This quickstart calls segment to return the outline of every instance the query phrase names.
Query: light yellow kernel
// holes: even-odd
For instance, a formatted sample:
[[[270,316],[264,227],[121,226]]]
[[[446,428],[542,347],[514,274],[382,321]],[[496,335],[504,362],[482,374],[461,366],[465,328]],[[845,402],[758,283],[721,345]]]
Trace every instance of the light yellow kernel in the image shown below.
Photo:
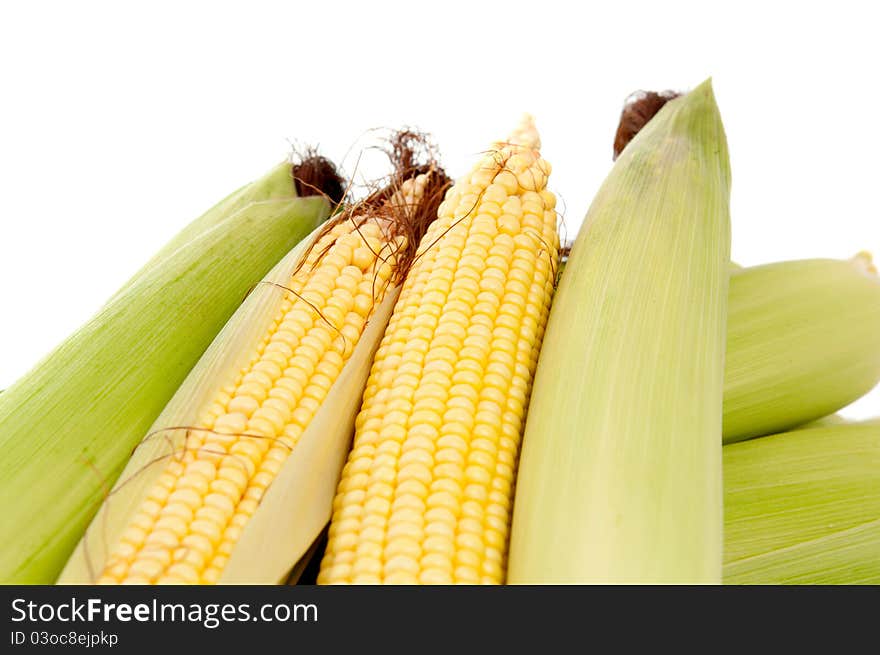
[[[427,536],[422,545],[423,549],[426,554],[422,559],[423,566],[437,566],[439,562],[446,560],[451,562],[456,550],[452,534],[430,534],[426,532]]]
[[[451,543],[455,540],[455,523],[435,522],[425,526],[425,535],[432,537],[436,537],[441,538]]]
[[[222,536],[220,526],[215,522],[211,520],[197,519],[192,522],[190,529],[192,533],[203,536],[211,542],[215,547],[220,541]],[[202,508],[203,511],[208,511],[214,514],[215,510],[212,512],[213,508]]]
[[[214,507],[220,511],[231,515],[234,512],[235,508],[234,500],[229,495],[218,493],[210,493],[204,497],[204,504],[209,507]]]
[[[157,547],[174,548],[178,543],[178,537],[168,530],[164,529],[160,530],[154,530],[147,535],[144,543],[152,547]]]
[[[218,417],[215,422],[214,429],[216,432],[230,434],[239,434],[245,431],[247,426],[247,415],[237,412],[231,412]]]
[[[196,510],[195,515],[195,520],[200,521],[205,521],[216,524],[219,527],[224,526],[230,514],[225,513],[216,507],[206,505]]]
[[[231,521],[232,524],[241,526],[243,527],[249,517],[251,517],[256,510],[259,504],[256,500],[249,498],[244,498],[239,503],[237,507],[236,514]]]
[[[418,575],[407,571],[401,570],[389,572],[387,568],[388,564],[386,562],[385,571],[384,583],[390,585],[415,585],[419,583]]]
[[[203,584],[210,585],[214,585],[218,583],[220,578],[221,572],[220,570],[212,567],[209,567],[202,572],[201,581]]]
[[[166,574],[168,579],[172,580],[176,579],[185,584],[197,584],[199,580],[199,575],[193,566],[184,562],[178,562],[169,567]]]
[[[276,381],[275,389],[282,389],[286,390],[295,398],[300,398],[307,382],[307,376],[299,369],[293,368],[289,368],[285,370],[283,377]]]
[[[452,525],[456,523],[456,514],[448,508],[444,507],[431,507],[425,511],[424,516],[426,522],[431,523],[435,522],[440,523],[445,523]]]
[[[251,465],[248,477],[253,476],[253,469],[261,461],[263,453],[267,444],[267,440],[261,439],[242,439],[234,444],[230,449],[230,454],[235,455],[237,460],[246,462],[250,461]]]
[[[393,539],[389,535],[385,548],[385,557],[389,560],[396,557],[406,557],[411,558],[416,561],[421,557],[422,551],[418,542],[414,539],[401,536]]]
[[[373,264],[375,260],[375,255],[366,245],[362,245],[354,249],[352,256],[352,263],[362,271],[368,270]]]
[[[251,482],[251,487],[259,488],[264,490],[267,489],[274,479],[273,475],[267,471],[261,470],[255,474]]]
[[[195,485],[197,480],[201,480],[206,482],[204,477],[199,475],[194,475],[181,480],[182,484],[188,485],[176,490],[170,494],[168,501],[168,505],[179,503],[184,505],[193,510],[201,504],[202,495],[193,489],[190,485]],[[207,483],[204,488],[207,490]]]
[[[188,524],[180,518],[175,516],[161,516],[156,522],[154,528],[156,530],[166,530],[175,535],[176,537],[181,538],[188,532]]]
[[[282,375],[283,368],[276,363],[264,357],[251,368],[254,373],[260,373],[266,376],[269,381],[269,387],[278,378]]]
[[[359,577],[376,576],[375,577],[381,576],[382,568],[381,562],[378,558],[372,557],[369,558],[365,557],[356,560],[352,567],[352,574],[356,582]]]
[[[121,584],[126,585],[147,585],[151,583],[150,579],[144,576],[128,576],[121,580]]]
[[[181,540],[181,546],[175,549],[174,554],[175,562],[178,559],[183,559],[187,551],[196,551],[205,556],[209,555],[213,549],[213,545],[210,540],[202,535],[194,533],[190,533]]]
[[[276,436],[282,432],[289,418],[290,412],[285,406],[283,412],[272,406],[266,404],[272,399],[269,399],[258,409],[253,414],[249,422],[248,427],[249,432],[256,430],[267,436]]]
[[[147,558],[136,560],[130,567],[128,575],[132,577],[141,577],[149,579],[153,579],[159,576],[164,569],[163,564],[155,559]]]
[[[270,480],[276,477],[282,466],[282,462],[272,459],[264,459],[261,465],[260,471],[256,474],[259,476],[264,474],[269,476]]]
[[[424,585],[447,585],[452,584],[455,580],[449,571],[439,568],[426,568],[419,573],[419,582]]]
[[[457,565],[464,566],[476,569],[481,565],[481,558],[478,553],[472,550],[462,548],[458,547],[456,551],[455,558],[455,564]]]
[[[364,503],[364,511],[371,514],[388,517],[391,507],[391,503],[387,498],[377,497],[371,497]]]
[[[239,388],[239,395],[243,387],[251,388],[255,386],[266,390],[272,386],[273,379],[269,375],[262,371],[253,369],[242,377],[242,384]]]

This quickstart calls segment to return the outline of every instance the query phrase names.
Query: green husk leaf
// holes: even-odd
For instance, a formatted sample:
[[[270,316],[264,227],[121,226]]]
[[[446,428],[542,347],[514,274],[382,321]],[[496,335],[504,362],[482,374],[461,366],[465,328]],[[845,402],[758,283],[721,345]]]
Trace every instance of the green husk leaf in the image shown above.
[[[832,414],[801,425],[796,428],[797,430],[817,428],[821,428],[849,423],[852,422],[838,414]]]
[[[731,275],[725,380],[723,440],[728,443],[783,431],[836,412],[871,390],[880,380],[880,279],[873,271],[865,254],[849,260],[816,259],[782,262],[744,269]]]
[[[859,423],[838,424],[789,432],[724,446],[725,531],[724,584],[880,584],[880,420]]]
[[[5,583],[53,583],[88,523],[135,447],[204,351],[253,286],[297,242],[326,218],[330,210],[324,198],[298,199],[274,199],[251,203],[168,253],[158,265],[149,266],[68,339],[0,397],[0,503],[4,518],[0,530],[0,580]]]
[[[508,577],[510,583],[637,583],[660,582],[715,583],[721,580],[722,518],[720,434],[725,321],[730,250],[729,169],[726,141],[709,80],[684,97],[669,102],[624,150],[598,193],[576,240],[552,308],[529,407],[515,500]]]

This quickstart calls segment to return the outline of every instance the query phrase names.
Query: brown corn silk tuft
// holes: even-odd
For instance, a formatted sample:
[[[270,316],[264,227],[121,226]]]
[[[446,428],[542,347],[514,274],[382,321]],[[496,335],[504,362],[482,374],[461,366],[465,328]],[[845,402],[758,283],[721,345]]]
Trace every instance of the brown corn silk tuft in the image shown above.
[[[326,197],[334,207],[340,205],[345,197],[346,189],[346,181],[333,162],[325,157],[318,155],[314,148],[309,148],[299,162],[292,165],[292,174],[297,195],[301,197],[320,195]]]
[[[388,153],[395,170],[387,184],[364,200],[343,210],[316,232],[286,284],[267,282],[285,292],[276,316],[257,351],[230,385],[219,379],[213,397],[197,410],[198,423],[187,426],[165,426],[152,432],[146,439],[167,439],[173,452],[148,464],[165,468],[127,521],[118,541],[91,577],[101,583],[217,583],[245,527],[347,363],[376,308],[383,301],[387,290],[401,281],[414,260],[419,241],[435,216],[449,182],[423,137],[412,132],[400,132],[392,139]],[[316,158],[307,158],[306,178],[324,193],[342,178]],[[182,447],[173,446],[168,430],[186,433]]]
[[[368,220],[379,218],[385,225],[384,233],[389,241],[397,239],[402,241],[403,246],[394,251],[395,264],[392,284],[401,284],[416,258],[420,242],[431,224],[437,217],[437,211],[452,181],[437,163],[438,155],[425,135],[411,130],[401,130],[392,136],[385,151],[392,165],[394,172],[386,185],[370,194],[362,201],[344,211],[325,225],[322,236],[339,224],[347,221],[357,228]],[[408,181],[420,180],[421,187],[418,202],[408,186]]]
[[[644,91],[637,91],[628,97],[623,108],[614,141],[613,152],[613,158],[615,161],[623,150],[636,135],[660,110],[668,101],[680,96],[678,92],[667,90],[662,92]]]

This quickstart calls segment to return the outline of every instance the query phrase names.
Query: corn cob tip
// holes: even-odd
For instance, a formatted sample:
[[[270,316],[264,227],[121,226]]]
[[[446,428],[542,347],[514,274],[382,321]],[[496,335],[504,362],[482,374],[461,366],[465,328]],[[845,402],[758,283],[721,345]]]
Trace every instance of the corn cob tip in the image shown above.
[[[499,148],[505,145],[510,146],[520,146],[526,149],[537,150],[541,149],[541,142],[539,134],[535,124],[534,116],[529,113],[523,113],[518,124],[510,134],[505,142],[496,142],[495,146]]]
[[[878,275],[878,270],[873,261],[871,253],[867,251],[859,251],[851,260],[856,266],[858,268],[867,274]]]

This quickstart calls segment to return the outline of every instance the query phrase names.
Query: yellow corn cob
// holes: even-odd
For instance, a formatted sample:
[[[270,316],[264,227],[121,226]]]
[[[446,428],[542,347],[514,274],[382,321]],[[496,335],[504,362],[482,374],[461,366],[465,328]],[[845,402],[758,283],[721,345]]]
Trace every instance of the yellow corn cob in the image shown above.
[[[215,583],[244,526],[340,372],[358,340],[375,301],[380,301],[391,271],[391,265],[377,260],[376,253],[382,250],[380,229],[376,222],[365,223],[357,233],[347,221],[338,224],[318,242],[289,285],[296,295],[289,293],[252,364],[243,368],[235,385],[219,390],[213,401],[206,406],[195,430],[189,431],[181,458],[168,462],[165,473],[144,502],[107,562],[99,582],[156,582]],[[381,293],[373,299],[373,288]]]
[[[408,214],[424,200],[426,185],[442,178],[432,169],[405,180],[395,193],[375,207],[369,202],[360,214],[345,213],[313,238],[306,256],[285,281],[271,285],[284,296],[253,354],[239,354],[235,360],[242,363],[232,381],[218,380],[197,413],[195,423],[185,430],[184,442],[160,463],[164,468],[153,484],[147,486],[129,518],[117,531],[119,536],[96,572],[98,583],[160,583],[211,584],[219,581],[244,532],[277,476],[341,377],[370,320],[386,296],[391,296],[403,272],[399,265],[406,254],[407,232],[398,230],[389,216],[396,213]],[[82,576],[82,564],[74,567],[72,577]],[[162,439],[162,426],[152,437]],[[356,392],[358,398],[363,388],[363,380]],[[139,473],[129,470],[129,479]],[[88,561],[88,552],[80,553]]]
[[[552,295],[558,252],[554,195],[545,189],[550,168],[535,149],[539,142],[533,123],[528,118],[507,141],[501,142],[449,191],[437,218],[420,244],[418,257],[404,285],[374,362],[356,425],[355,440],[338,489],[318,583],[503,583],[515,470],[526,407]]]

